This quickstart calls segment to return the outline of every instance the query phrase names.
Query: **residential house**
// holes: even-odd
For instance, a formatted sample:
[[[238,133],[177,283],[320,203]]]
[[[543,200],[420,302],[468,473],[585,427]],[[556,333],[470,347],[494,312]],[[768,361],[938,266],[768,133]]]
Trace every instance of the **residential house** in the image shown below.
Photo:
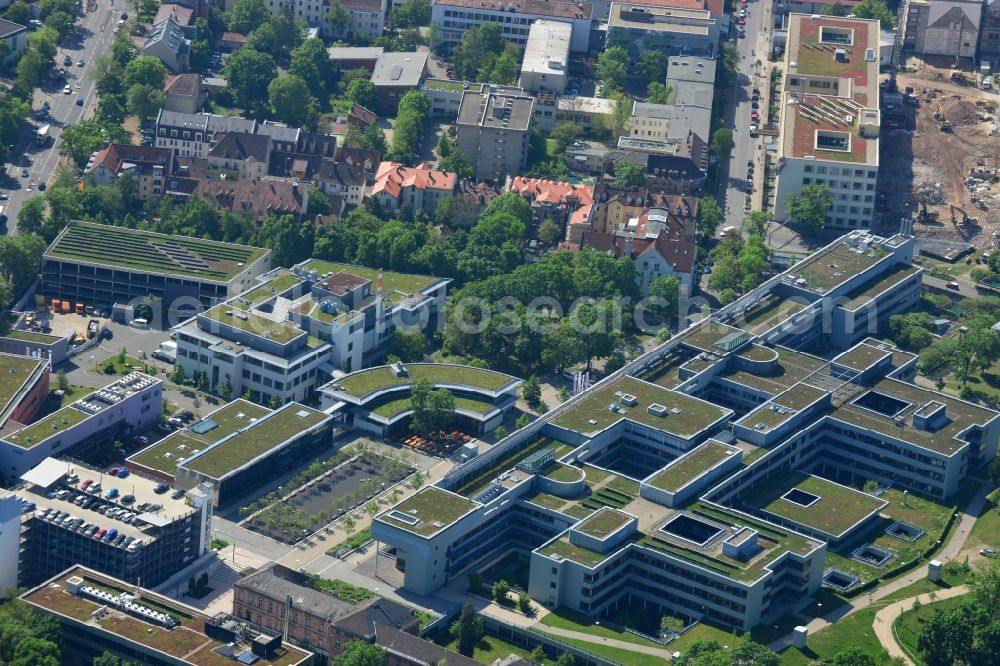
[[[981,30],[979,39],[978,54],[981,62],[993,65],[995,63],[994,67],[1000,66],[1000,0],[986,0],[982,11]]]
[[[365,182],[369,185],[373,183],[375,175],[381,163],[381,157],[377,151],[359,148],[351,148],[339,146],[336,151],[335,160],[344,162],[359,167],[365,175]]]
[[[342,46],[338,47],[329,47],[327,51],[330,58],[337,66],[340,71],[363,68],[372,73],[378,60],[384,52],[384,47],[360,46]]]
[[[565,96],[558,99],[555,119],[556,123],[569,122],[577,124],[583,131],[588,132],[594,128],[596,122],[604,122],[606,127],[611,128],[611,116],[614,111],[614,101],[605,98],[578,96]]]
[[[0,39],[6,47],[6,54],[3,59],[3,63],[6,64],[13,62],[21,53],[27,49],[28,43],[27,37],[28,33],[27,27],[4,19],[0,19]]]
[[[358,104],[353,104],[352,108],[348,115],[347,120],[348,126],[352,126],[362,130],[371,125],[377,123],[377,115],[373,112]]]
[[[659,234],[650,238],[642,238],[630,231],[620,230],[610,233],[586,231],[582,235],[580,247],[587,247],[619,257],[629,257],[636,266],[637,272],[636,278],[642,295],[648,295],[650,284],[659,277],[676,277],[681,285],[681,296],[690,295],[694,281],[697,250],[696,244],[671,237],[669,232],[664,226]]]
[[[259,222],[270,216],[278,216],[290,214],[297,220],[302,219],[308,208],[308,194],[306,185],[278,180],[228,180],[200,179],[195,193],[199,196],[213,200],[219,208],[238,213],[248,213]]]
[[[186,71],[189,63],[190,41],[185,35],[180,24],[172,18],[169,17],[153,25],[147,34],[142,49],[142,54],[159,58],[171,73],[180,73]]]
[[[194,8],[175,3],[164,3],[160,5],[153,22],[154,26],[170,18],[182,28],[186,28],[193,27],[195,15]]]
[[[217,46],[220,51],[230,53],[242,48],[246,43],[246,37],[238,32],[223,32],[217,43]]]
[[[267,174],[271,145],[270,138],[265,135],[240,132],[227,132],[220,137],[216,134],[217,141],[210,149],[207,157],[209,169],[234,173],[241,179],[259,179]]]
[[[470,228],[474,225],[493,199],[502,194],[497,188],[487,183],[473,183],[462,179],[459,183],[454,196],[451,211],[454,226]]]
[[[361,39],[381,36],[385,27],[385,20],[387,16],[387,0],[340,0],[340,6],[350,14],[351,19],[345,34],[336,35],[331,32],[325,33],[336,38],[346,36],[349,42]],[[328,28],[328,24],[325,20],[322,25]]]
[[[458,115],[456,141],[458,150],[468,157],[476,180],[500,184],[510,175],[522,172],[527,163],[534,104],[534,99],[529,96],[496,90],[484,86],[483,92],[464,91]]]
[[[346,162],[342,162],[331,159],[323,159],[312,176],[312,181],[325,195],[342,197],[345,204],[354,207],[361,205],[364,193],[365,181],[365,173],[361,167]]]
[[[616,187],[608,181],[599,181],[594,188],[594,196],[595,202],[591,230],[599,232],[610,232],[620,228],[626,228],[631,220],[638,220],[650,209],[661,209],[666,211],[672,235],[694,243],[699,202],[697,197],[658,192],[649,187],[637,188],[626,188]]]
[[[395,115],[400,99],[410,90],[418,89],[421,81],[426,75],[428,52],[394,52],[384,53],[378,58],[370,80],[376,88],[377,103],[376,104],[378,112],[385,115]]]
[[[202,79],[200,74],[192,73],[186,73],[177,75],[168,75],[164,86],[165,98],[164,109],[180,113],[188,113],[193,114],[198,112],[204,103],[207,95],[202,87]]]
[[[506,191],[518,194],[528,200],[531,206],[534,220],[539,223],[546,219],[550,219],[562,227],[569,227],[586,223],[589,219],[594,201],[594,191],[593,186],[517,176],[508,180],[505,186]]]
[[[426,162],[412,168],[396,162],[381,162],[369,195],[375,198],[384,209],[391,212],[399,212],[403,206],[408,205],[415,211],[420,210],[433,217],[437,204],[441,199],[454,193],[458,180],[457,173],[433,170]]]
[[[163,192],[164,178],[170,175],[172,158],[169,149],[123,144],[111,144],[98,152],[87,168],[86,175],[96,184],[108,185],[114,182],[123,174],[128,174],[136,180],[136,197],[144,201],[153,196],[160,196]]]
[[[899,28],[903,30],[903,52],[925,55],[939,55],[951,57],[975,58],[980,35],[984,4],[981,0],[908,0],[905,24]]]

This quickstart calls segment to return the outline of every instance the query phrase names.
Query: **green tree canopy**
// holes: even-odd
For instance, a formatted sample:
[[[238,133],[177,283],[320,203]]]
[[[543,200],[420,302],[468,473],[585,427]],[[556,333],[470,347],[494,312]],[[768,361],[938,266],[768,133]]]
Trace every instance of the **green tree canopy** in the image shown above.
[[[270,18],[270,13],[263,0],[235,0],[232,9],[226,14],[226,20],[229,30],[247,36]]]
[[[144,84],[162,90],[166,77],[167,69],[159,58],[152,56],[139,56],[128,63],[125,68],[122,83],[122,89],[126,90],[137,84]]]
[[[273,79],[268,86],[268,96],[271,108],[275,118],[291,127],[302,127],[316,124],[316,102],[310,94],[307,84],[299,76],[291,75]]]
[[[615,176],[613,181],[614,187],[643,187],[646,183],[646,176],[644,168],[640,165],[628,159],[619,159],[614,166],[614,172]]]
[[[810,228],[819,230],[824,227],[826,223],[828,210],[833,203],[833,199],[828,186],[824,184],[811,183],[803,186],[798,194],[793,194],[788,197],[787,204],[789,216]]]
[[[411,390],[411,405],[413,412],[410,429],[419,434],[428,435],[445,430],[453,422],[455,415],[454,411],[455,407],[454,397],[448,389],[434,389],[432,384],[426,380],[419,380]]]
[[[627,80],[629,61],[629,54],[627,50],[619,46],[614,46],[607,49],[598,56],[596,75],[602,86],[601,95],[609,98],[610,93],[623,91]]]
[[[228,87],[238,104],[249,110],[257,110],[264,106],[268,98],[269,83],[276,78],[276,68],[274,60],[270,55],[256,51],[247,47],[238,50],[230,56],[225,69]]]

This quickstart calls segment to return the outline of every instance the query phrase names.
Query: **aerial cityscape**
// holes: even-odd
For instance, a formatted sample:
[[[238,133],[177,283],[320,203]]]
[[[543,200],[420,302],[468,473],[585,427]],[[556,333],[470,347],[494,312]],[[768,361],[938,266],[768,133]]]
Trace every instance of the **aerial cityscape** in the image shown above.
[[[0,0],[0,601],[0,663],[15,666],[654,666],[993,666],[1000,655],[1000,1],[957,0]]]

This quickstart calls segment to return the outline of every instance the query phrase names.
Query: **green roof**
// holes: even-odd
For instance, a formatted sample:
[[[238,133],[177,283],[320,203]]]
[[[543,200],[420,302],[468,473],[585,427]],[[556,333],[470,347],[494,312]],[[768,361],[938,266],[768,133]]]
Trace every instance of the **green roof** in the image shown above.
[[[2,337],[40,344],[50,345],[58,342],[61,338],[57,336],[48,335],[31,331],[13,330]]]
[[[568,536],[564,536],[548,544],[538,551],[542,555],[550,557],[554,555],[580,564],[592,569],[609,557],[613,553],[601,553],[597,551],[591,550],[570,542]]]
[[[451,384],[495,392],[516,381],[515,377],[494,371],[467,366],[429,363],[419,364],[403,364],[407,372],[406,376],[396,376],[388,366],[380,366],[349,374],[336,381],[347,394],[361,398],[379,390],[392,387],[410,385],[424,379],[434,384]]]
[[[741,325],[743,329],[756,335],[760,334],[774,327],[804,309],[806,305],[800,302],[771,295],[744,313]]]
[[[796,351],[783,347],[773,347],[778,353],[778,360],[776,369],[772,372],[761,374],[744,370],[727,370],[720,373],[719,377],[739,383],[759,391],[764,391],[774,394],[781,393],[827,365],[827,361],[808,354]]]
[[[129,461],[173,476],[177,464],[197,452],[205,449],[211,444],[196,437],[185,430],[173,433],[159,442],[148,447],[128,458]]]
[[[399,398],[383,403],[371,410],[375,414],[390,419],[401,413],[412,409],[410,397]],[[494,404],[486,400],[481,400],[459,396],[454,396],[454,400],[456,409],[464,409],[482,415],[484,415],[495,409]]]
[[[601,431],[625,418],[685,438],[693,436],[727,417],[731,411],[705,401],[627,376],[624,376],[588,394],[553,421],[554,425],[585,434]],[[654,403],[667,407],[667,415],[659,416],[648,412],[647,408]],[[638,400],[635,406],[625,405],[617,393],[630,394]],[[620,406],[619,411],[610,411],[609,406],[612,402]],[[628,415],[622,414],[623,409]]]
[[[648,481],[649,485],[668,492],[675,492],[735,453],[729,454],[730,448],[716,440],[709,440],[686,454],[672,463]]]
[[[790,268],[787,274],[794,274],[807,281],[803,288],[820,294],[825,294],[875,265],[883,257],[874,251],[864,252],[855,252],[852,246],[843,240],[817,253]]]
[[[193,436],[210,443],[218,441],[268,414],[272,411],[268,408],[248,401],[242,398],[238,399],[223,406],[202,418],[215,422],[218,426],[200,435],[188,431]]]
[[[231,307],[248,310],[259,305],[264,302],[277,296],[303,281],[285,269],[281,269],[270,275],[271,279],[266,282],[241,295],[239,298],[231,300],[229,304]]]
[[[4,411],[10,402],[25,385],[39,366],[47,362],[45,360],[9,354],[0,354],[0,376],[2,380],[0,384],[0,414]]]
[[[847,304],[847,308],[856,308],[908,278],[922,269],[918,266],[899,264],[864,288],[854,292]]]
[[[546,448],[550,448],[557,443],[552,440],[544,437],[540,437],[532,442],[527,446],[511,453],[489,467],[481,471],[455,490],[456,493],[465,496],[473,496],[486,489],[489,485],[499,474],[512,468],[519,462]],[[558,447],[555,454],[556,459],[564,454]]]
[[[44,417],[27,427],[23,429],[5,436],[4,440],[22,448],[29,449],[47,439],[63,432],[86,419],[90,415],[70,405],[61,409],[54,413]]]
[[[383,271],[383,292],[397,291],[408,296],[414,295],[440,280],[440,278],[429,276]],[[335,263],[312,259],[306,262],[302,267],[308,270],[316,270],[319,274],[343,272],[357,276],[372,281],[372,291],[375,292],[375,284],[378,270],[356,265]]]
[[[426,537],[430,537],[481,505],[467,499],[433,486],[429,486],[380,515],[378,519],[385,523]],[[408,516],[405,520],[393,516]],[[412,524],[408,521],[416,520]]]
[[[290,403],[283,408],[257,421],[250,426],[185,463],[183,467],[213,478],[221,478],[275,447],[293,438],[304,431],[331,417],[320,412],[296,403]]]
[[[276,322],[252,313],[244,312],[230,304],[221,304],[199,315],[236,329],[244,331],[260,337],[275,341],[279,344],[286,344],[298,337],[307,334],[289,321]]]
[[[702,350],[720,354],[726,351],[715,346],[719,341],[731,335],[740,333],[741,329],[711,320],[704,320],[704,323],[696,324],[678,336],[683,343]]]
[[[779,472],[740,497],[751,506],[834,536],[840,536],[860,521],[884,507],[887,503],[883,500],[857,490],[817,477],[795,472]],[[782,496],[793,489],[798,489],[819,498],[807,507]]]
[[[863,371],[880,361],[884,358],[892,353],[888,345],[883,349],[879,349],[875,346],[863,343],[845,352],[835,359],[834,363],[859,371]]]
[[[123,227],[73,221],[47,250],[46,256],[157,274],[182,276],[222,282],[227,282],[265,255],[269,250],[184,236],[162,234]]]
[[[632,519],[631,515],[612,509],[602,509],[575,526],[574,529],[587,535],[600,539],[605,538],[620,528]]]

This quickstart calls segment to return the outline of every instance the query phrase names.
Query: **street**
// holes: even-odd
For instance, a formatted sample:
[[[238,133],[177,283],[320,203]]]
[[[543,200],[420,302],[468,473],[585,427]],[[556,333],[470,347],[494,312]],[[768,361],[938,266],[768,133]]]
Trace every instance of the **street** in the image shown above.
[[[766,76],[757,72],[755,65],[756,60],[766,61],[769,36],[763,30],[770,27],[764,18],[770,16],[769,2],[754,0],[748,3],[745,30],[746,37],[737,40],[738,66],[738,82],[734,82],[727,93],[729,101],[725,126],[733,128],[734,147],[728,167],[722,175],[726,177],[724,188],[725,219],[724,226],[742,227],[744,212],[744,200],[748,192],[747,179],[748,171],[747,162],[753,158],[758,174],[757,183],[762,182],[764,163],[761,138],[751,138],[749,127],[751,120],[751,91],[756,84],[762,95],[759,112],[763,120],[766,112]],[[734,23],[739,18],[734,16]]]
[[[49,115],[42,120],[30,119],[26,122],[19,139],[12,151],[10,161],[0,179],[0,190],[10,197],[4,204],[8,220],[6,234],[15,235],[17,216],[24,200],[35,194],[39,183],[48,183],[59,161],[58,146],[59,135],[63,127],[77,123],[83,118],[92,116],[97,102],[94,81],[88,76],[95,58],[109,53],[114,38],[115,8],[109,0],[99,0],[95,12],[86,12],[77,21],[74,29],[59,42],[54,67],[67,69],[69,79],[46,79],[35,92],[32,109],[38,111],[46,100],[50,106]],[[45,146],[36,146],[34,132],[43,124],[50,124],[50,138]],[[67,55],[73,60],[72,66],[66,67],[62,64]],[[71,89],[70,94],[63,94],[63,88],[68,83]],[[83,106],[77,106],[77,96],[83,97]],[[27,169],[28,177],[21,177],[22,169]],[[85,63],[83,67],[76,66],[80,59]]]

